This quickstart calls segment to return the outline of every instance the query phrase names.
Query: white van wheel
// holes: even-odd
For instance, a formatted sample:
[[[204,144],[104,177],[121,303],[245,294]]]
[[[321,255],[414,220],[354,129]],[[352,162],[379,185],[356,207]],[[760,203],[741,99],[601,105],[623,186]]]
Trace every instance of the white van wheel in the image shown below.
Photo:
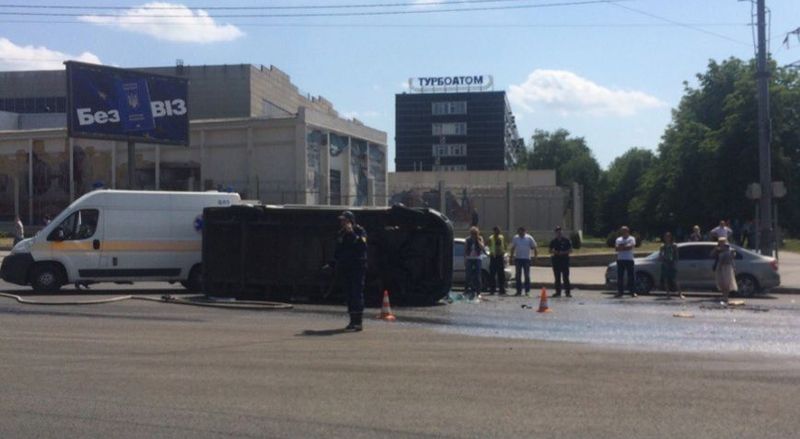
[[[64,278],[62,270],[57,265],[50,263],[36,264],[32,269],[30,277],[33,290],[39,292],[55,292],[59,290],[64,283]]]

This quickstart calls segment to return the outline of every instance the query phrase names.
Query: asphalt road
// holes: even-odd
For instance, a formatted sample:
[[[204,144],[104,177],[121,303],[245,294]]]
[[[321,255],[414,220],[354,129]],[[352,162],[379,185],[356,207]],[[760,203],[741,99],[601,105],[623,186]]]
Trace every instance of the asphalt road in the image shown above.
[[[344,334],[337,331],[344,323],[341,307],[302,305],[291,311],[235,311],[133,301],[91,306],[26,306],[0,298],[0,437],[146,437],[150,438],[265,437],[432,437],[675,438],[794,438],[800,430],[797,408],[800,397],[800,350],[747,353],[701,348],[690,352],[671,345],[663,352],[641,341],[617,343],[605,330],[616,323],[627,331],[646,331],[648,321],[665,337],[716,337],[701,328],[716,327],[745,334],[758,322],[777,332],[797,330],[798,305],[791,296],[748,301],[746,310],[713,309],[712,298],[697,296],[684,303],[649,298],[614,300],[595,292],[578,292],[577,300],[551,300],[553,312],[545,315],[521,308],[532,299],[510,298],[475,304],[459,303],[436,307],[398,310],[399,324],[369,321],[364,333]],[[575,331],[574,322],[594,315],[597,337],[578,342],[549,340],[548,334]],[[695,314],[694,320],[670,317],[679,308]],[[93,298],[116,293],[117,289],[93,293]],[[675,329],[699,324],[686,334]],[[769,331],[743,343],[755,343]],[[741,328],[729,321],[749,321]]]

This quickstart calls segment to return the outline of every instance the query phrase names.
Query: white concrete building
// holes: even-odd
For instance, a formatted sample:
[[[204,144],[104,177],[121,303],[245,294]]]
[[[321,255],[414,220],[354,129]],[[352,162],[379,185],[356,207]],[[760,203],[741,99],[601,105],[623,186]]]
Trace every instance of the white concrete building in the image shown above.
[[[287,76],[275,68],[239,65],[140,69],[147,71],[188,77],[190,81],[190,143],[189,147],[140,143],[136,145],[135,188],[171,190],[229,190],[241,193],[243,197],[269,203],[356,205],[381,205],[387,200],[387,133],[366,126],[357,120],[341,118],[325,98],[302,95]],[[96,187],[127,189],[127,144],[122,142],[67,137],[63,101],[63,71],[0,72],[0,221],[9,221],[18,213],[26,224],[41,224],[46,216],[53,217],[76,198]]]

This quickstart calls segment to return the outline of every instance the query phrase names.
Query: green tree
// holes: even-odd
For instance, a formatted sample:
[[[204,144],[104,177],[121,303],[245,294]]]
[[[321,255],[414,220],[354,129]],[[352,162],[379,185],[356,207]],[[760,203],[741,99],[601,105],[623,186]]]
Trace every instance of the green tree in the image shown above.
[[[582,185],[584,194],[584,226],[587,232],[593,233],[596,221],[594,205],[597,199],[597,185],[602,170],[587,144],[584,138],[571,136],[567,130],[559,129],[552,132],[537,129],[531,139],[531,147],[520,162],[520,167],[524,169],[556,169],[557,184],[564,186],[576,182]]]
[[[599,192],[597,202],[599,232],[606,234],[622,225],[628,225],[633,229],[641,233],[646,231],[646,226],[637,215],[638,208],[636,204],[646,172],[653,167],[656,160],[655,154],[649,150],[638,148],[632,148],[612,162],[607,171],[602,174],[599,184]]]
[[[694,88],[685,83],[685,93],[662,139],[657,160],[646,173],[630,207],[630,219],[640,222],[642,228],[653,233],[680,228],[685,231],[695,223],[706,229],[722,218],[743,221],[753,217],[754,203],[745,199],[744,194],[747,184],[758,181],[758,144],[755,63],[732,58],[722,62],[710,61],[706,72],[697,75],[698,85]],[[789,198],[781,203],[783,224],[796,233],[800,230],[800,173],[800,80],[796,70],[773,67],[771,89],[773,168],[773,180],[784,180],[789,188]]]

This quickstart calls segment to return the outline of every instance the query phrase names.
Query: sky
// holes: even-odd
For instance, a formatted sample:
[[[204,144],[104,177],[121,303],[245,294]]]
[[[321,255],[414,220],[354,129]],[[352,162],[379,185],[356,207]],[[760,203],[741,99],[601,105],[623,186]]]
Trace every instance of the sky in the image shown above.
[[[179,58],[187,65],[248,63],[278,66],[302,91],[329,99],[340,113],[388,133],[390,158],[394,157],[394,95],[404,92],[409,77],[488,74],[494,77],[494,90],[507,90],[521,136],[529,139],[535,130],[565,129],[585,138],[603,168],[631,147],[655,149],[684,91],[684,80],[693,85],[696,74],[704,71],[710,59],[720,60],[733,56],[748,59],[754,55],[750,0],[624,0],[620,1],[560,0],[257,0],[83,1],[0,2],[0,70],[60,69],[65,58],[126,67],[174,65]],[[780,66],[800,60],[800,38],[791,35],[788,46],[782,43],[788,32],[800,28],[800,3],[796,0],[766,0],[771,13],[770,50]],[[329,14],[403,10],[408,14],[371,16],[333,16]],[[317,9],[297,9],[298,6],[372,5],[389,3],[401,6]],[[46,5],[119,7],[115,9],[61,9],[29,7]],[[221,6],[290,6],[296,9],[212,9]],[[289,17],[273,15],[314,14],[319,16]],[[22,15],[27,14],[74,14],[65,16]],[[250,14],[263,15],[259,17],[230,17]],[[484,9],[455,12],[451,9]]]

